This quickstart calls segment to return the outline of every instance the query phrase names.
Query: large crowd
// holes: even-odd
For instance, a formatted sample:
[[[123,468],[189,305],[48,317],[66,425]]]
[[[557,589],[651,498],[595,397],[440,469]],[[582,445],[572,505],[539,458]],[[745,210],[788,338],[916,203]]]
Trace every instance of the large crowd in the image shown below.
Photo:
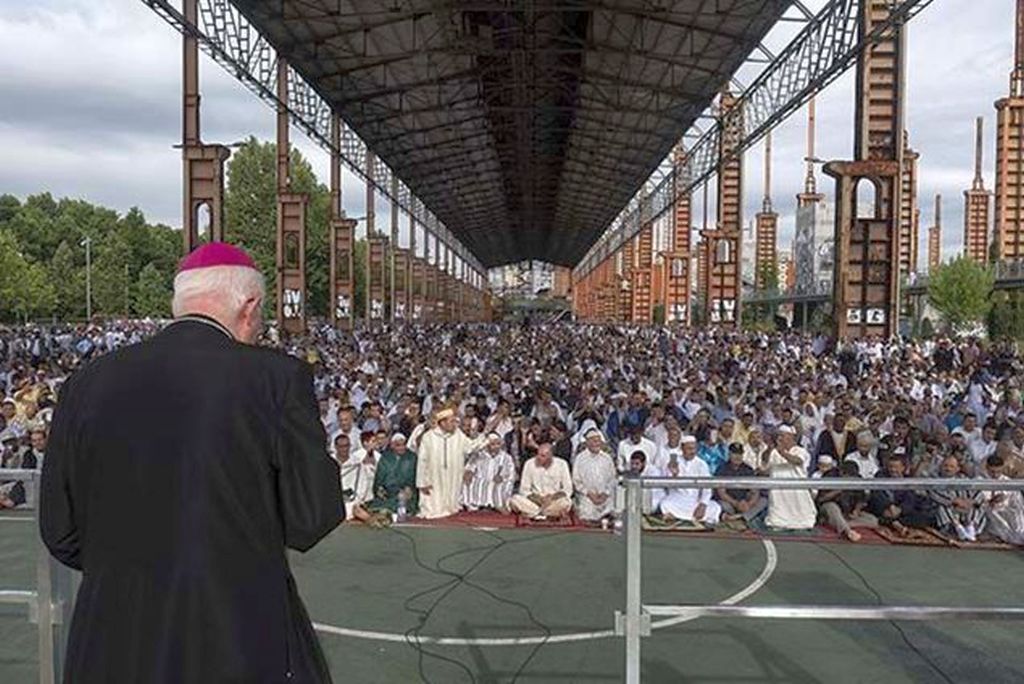
[[[707,527],[801,530],[824,524],[854,542],[866,527],[882,527],[899,536],[913,536],[931,528],[960,541],[987,539],[1024,544],[1024,502],[1019,492],[956,490],[828,490],[828,477],[893,478],[913,477],[1024,478],[1024,414],[1021,363],[1013,346],[976,340],[874,341],[834,345],[823,336],[560,324],[514,326],[453,324],[339,331],[317,326],[308,335],[283,340],[270,329],[262,342],[307,360],[314,368],[314,389],[330,455],[338,461],[348,519],[381,526],[405,517],[438,518],[487,509],[529,520],[562,520],[614,527],[623,510],[620,475],[822,478],[816,491],[681,487],[647,491],[643,505],[652,520]],[[64,380],[92,358],[143,340],[161,330],[159,322],[135,321],[83,326],[22,326],[0,329],[0,468],[39,468],[45,456],[48,427]],[[0,482],[0,508],[26,505],[28,494],[20,482]]]

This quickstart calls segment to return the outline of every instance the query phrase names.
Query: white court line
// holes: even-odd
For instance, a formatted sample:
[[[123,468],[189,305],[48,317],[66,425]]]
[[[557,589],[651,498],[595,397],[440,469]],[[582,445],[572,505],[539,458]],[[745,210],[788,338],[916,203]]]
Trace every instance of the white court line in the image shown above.
[[[0,516],[0,522],[9,522],[13,521],[28,522],[34,522],[36,518],[30,517],[22,517],[4,516]]]
[[[541,636],[494,638],[469,638],[417,636],[385,632],[351,629],[320,623],[313,623],[315,629],[323,633],[341,636],[397,643],[416,643],[446,646],[514,646],[567,643],[616,637],[613,629],[552,635],[548,637]],[[778,552],[773,542],[768,539],[761,539],[766,555],[765,565],[758,577],[743,589],[721,601],[718,605],[734,605],[753,595],[767,583],[776,569],[778,561]],[[680,615],[653,622],[650,628],[659,629],[670,627],[697,619],[699,615]]]

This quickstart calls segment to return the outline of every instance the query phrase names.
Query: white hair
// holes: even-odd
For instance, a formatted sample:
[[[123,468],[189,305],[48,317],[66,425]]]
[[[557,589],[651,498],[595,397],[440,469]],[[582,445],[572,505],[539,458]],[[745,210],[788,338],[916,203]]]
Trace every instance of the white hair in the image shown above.
[[[226,265],[192,269],[178,273],[174,280],[174,291],[172,303],[172,312],[175,317],[196,312],[194,307],[200,302],[204,302],[207,309],[212,301],[226,314],[232,315],[240,311],[244,303],[251,298],[264,296],[265,292],[264,278],[258,271],[244,266]]]

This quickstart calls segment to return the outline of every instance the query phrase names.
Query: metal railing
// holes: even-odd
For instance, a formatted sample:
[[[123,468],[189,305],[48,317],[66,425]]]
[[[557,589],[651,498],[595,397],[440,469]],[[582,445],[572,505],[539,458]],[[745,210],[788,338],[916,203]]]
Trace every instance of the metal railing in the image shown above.
[[[67,640],[75,596],[79,580],[78,574],[54,560],[37,532],[36,537],[36,590],[0,588],[0,603],[26,605],[28,612],[28,620],[37,626],[38,639],[39,679],[40,684],[54,684],[61,681],[65,661]],[[0,469],[0,482],[23,482],[26,492],[26,504],[33,510],[32,523],[38,531],[38,498],[40,471],[21,469]]]
[[[1024,491],[1024,479],[1008,480],[952,478],[826,478],[696,477],[627,477],[622,480],[626,490],[626,598],[625,611],[615,613],[615,631],[625,642],[625,684],[640,684],[641,638],[651,635],[651,616],[690,616],[759,619],[864,620],[1024,620],[1024,607],[872,606],[781,605],[748,607],[744,606],[696,604],[678,605],[647,605],[642,602],[641,547],[643,490],[664,488],[786,490],[923,490]]]

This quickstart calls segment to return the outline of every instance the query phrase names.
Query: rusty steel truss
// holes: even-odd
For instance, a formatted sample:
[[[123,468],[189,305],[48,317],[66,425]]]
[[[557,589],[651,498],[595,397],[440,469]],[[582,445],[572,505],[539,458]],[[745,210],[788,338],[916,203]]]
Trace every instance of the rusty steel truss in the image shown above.
[[[858,20],[866,0],[831,0],[814,16],[810,17],[802,30],[785,49],[778,54],[740,96],[736,116],[743,115],[742,134],[733,154],[739,155],[851,67],[866,48],[879,42],[892,27],[907,22],[930,4],[932,0],[890,0],[890,14],[867,33],[859,31]],[[666,174],[651,192],[638,192],[589,251],[573,272],[577,282],[649,223],[673,208],[677,197],[691,192],[715,175],[720,164],[719,153],[721,131],[730,125],[729,120],[722,120],[698,136],[695,142],[688,145],[686,182],[676,182],[674,170]]]
[[[182,35],[195,40],[199,48],[276,111],[283,107],[291,123],[307,134],[309,138],[328,151],[334,151],[354,175],[371,184],[377,191],[390,198],[417,223],[433,234],[442,236],[477,273],[481,282],[486,269],[477,257],[454,237],[447,228],[401,179],[393,186],[391,178],[396,177],[389,166],[380,159],[373,159],[372,179],[367,172],[369,148],[350,126],[343,124],[334,143],[330,130],[334,117],[331,105],[289,64],[287,70],[287,96],[285,100],[279,98],[277,73],[278,51],[251,23],[230,0],[198,0],[198,17],[187,17],[168,0],[140,0]]]

